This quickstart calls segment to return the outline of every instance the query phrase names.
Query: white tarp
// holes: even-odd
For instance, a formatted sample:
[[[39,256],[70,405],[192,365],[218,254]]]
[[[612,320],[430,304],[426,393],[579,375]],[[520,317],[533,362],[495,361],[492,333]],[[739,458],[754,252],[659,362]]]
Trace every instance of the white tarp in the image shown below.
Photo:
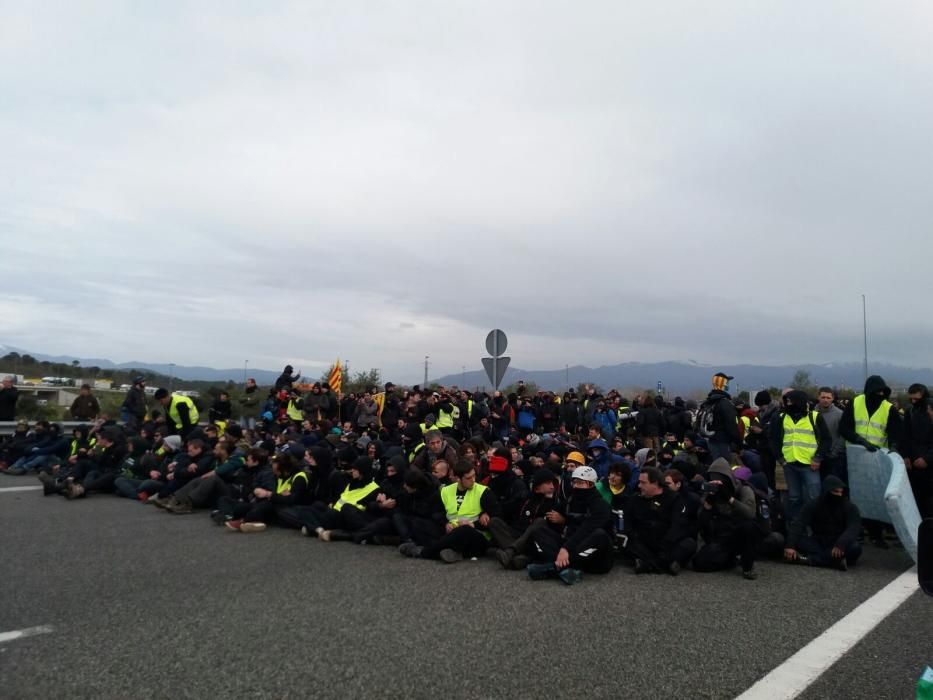
[[[847,454],[850,500],[858,506],[862,517],[881,521],[892,524],[901,542],[913,560],[917,561],[917,544],[918,530],[921,520],[912,492],[903,460],[899,454],[882,449],[870,453],[859,445],[847,445]]]

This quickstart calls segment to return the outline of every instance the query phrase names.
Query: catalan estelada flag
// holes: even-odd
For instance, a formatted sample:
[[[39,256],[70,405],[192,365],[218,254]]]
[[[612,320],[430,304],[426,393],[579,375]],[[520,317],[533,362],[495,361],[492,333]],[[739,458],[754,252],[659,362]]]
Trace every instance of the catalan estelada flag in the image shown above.
[[[333,391],[337,394],[341,394],[343,371],[338,357],[328,376],[327,382],[331,389]]]

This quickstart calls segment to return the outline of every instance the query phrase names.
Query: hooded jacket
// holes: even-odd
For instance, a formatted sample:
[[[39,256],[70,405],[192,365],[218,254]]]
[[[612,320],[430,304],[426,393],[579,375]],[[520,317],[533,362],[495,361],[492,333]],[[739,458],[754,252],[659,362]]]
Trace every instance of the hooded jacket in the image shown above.
[[[574,488],[567,504],[566,513],[565,542],[564,547],[570,551],[575,551],[584,540],[593,532],[598,529],[602,529],[611,535],[614,517],[610,507],[595,488],[588,488],[584,489]]]
[[[856,540],[861,530],[861,517],[857,506],[849,501],[847,493],[841,497],[835,497],[829,492],[837,488],[847,488],[845,483],[836,476],[829,476],[823,481],[821,498],[805,504],[797,518],[789,526],[786,547],[795,549],[801,537],[808,533],[825,549],[838,547],[844,550]]]
[[[871,415],[877,410],[882,401],[890,397],[891,391],[881,376],[873,375],[867,378],[864,388],[864,392],[867,412]],[[850,402],[844,410],[839,425],[840,435],[849,443],[863,445],[865,441],[855,432],[854,402]],[[901,438],[901,417],[893,405],[887,419],[886,430],[888,449],[895,450]]]
[[[714,497],[709,494],[705,494],[704,501],[713,504],[711,509],[701,507],[698,517],[698,525],[705,541],[709,542],[720,537],[730,537],[734,529],[743,520],[754,520],[757,511],[754,491],[747,485],[743,484],[733,477],[729,463],[724,458],[717,458],[710,466],[707,477],[709,481],[722,481],[725,489]]]
[[[600,479],[608,476],[609,469],[609,465],[616,462],[624,461],[622,457],[611,452],[606,441],[598,437],[587,444],[587,452],[591,458],[589,466],[596,470],[597,474]],[[638,469],[633,469],[633,477],[636,484],[638,477]]]
[[[929,397],[929,391],[924,388],[920,400],[916,405],[912,405],[905,413],[903,427],[903,455],[910,460],[922,458],[927,459],[928,455],[933,448],[933,426],[926,408],[927,401]]]

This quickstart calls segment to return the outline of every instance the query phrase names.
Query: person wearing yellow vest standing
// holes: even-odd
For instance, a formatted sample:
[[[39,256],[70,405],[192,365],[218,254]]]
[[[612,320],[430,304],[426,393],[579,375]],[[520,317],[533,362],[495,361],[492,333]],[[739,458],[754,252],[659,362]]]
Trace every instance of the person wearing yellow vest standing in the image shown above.
[[[454,467],[455,482],[441,488],[441,498],[446,512],[447,522],[444,536],[434,544],[425,547],[413,546],[401,551],[407,556],[429,559],[440,559],[446,563],[454,563],[465,558],[475,558],[484,555],[489,546],[491,536],[487,528],[491,519],[500,515],[499,504],[493,493],[486,487],[476,482],[476,471],[472,462],[464,460],[457,463]]]
[[[823,460],[828,457],[832,446],[832,437],[821,414],[810,409],[806,392],[794,390],[785,395],[785,409],[773,420],[771,430],[772,447],[778,464],[783,470],[788,489],[787,521],[792,522],[799,514],[804,505],[821,497],[820,467]]]
[[[178,394],[170,394],[166,388],[161,388],[156,391],[154,398],[164,407],[166,419],[166,427],[169,434],[178,434],[184,439],[197,425],[199,416],[197,408],[190,397]]]
[[[839,422],[839,433],[848,444],[861,446],[871,453],[883,448],[895,451],[900,442],[902,426],[899,412],[889,400],[891,390],[881,376],[873,375],[866,379],[864,393],[855,397],[845,408]],[[883,536],[883,522],[864,518],[863,522],[872,542],[880,548],[888,548]]]
[[[333,504],[318,502],[300,511],[301,533],[306,536],[315,536],[324,541],[351,540],[353,533],[366,527],[380,513],[384,499],[380,499],[381,489],[373,479],[373,460],[364,456],[355,460],[350,468],[350,480]]]

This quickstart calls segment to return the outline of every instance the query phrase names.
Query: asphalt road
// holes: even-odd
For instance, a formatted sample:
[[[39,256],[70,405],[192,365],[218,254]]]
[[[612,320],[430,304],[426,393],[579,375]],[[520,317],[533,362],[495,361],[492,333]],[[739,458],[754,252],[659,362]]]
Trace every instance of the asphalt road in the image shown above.
[[[555,581],[532,582],[518,572],[504,572],[489,560],[451,565],[402,558],[393,548],[318,542],[281,529],[247,536],[215,527],[205,515],[175,516],[108,495],[73,502],[32,492],[2,492],[3,487],[37,484],[34,479],[0,476],[0,578],[5,592],[0,610],[0,633],[49,624],[53,632],[0,643],[0,694],[5,698],[365,697],[412,698],[668,697],[725,698],[736,696],[902,572],[910,563],[904,552],[868,549],[863,563],[848,574],[761,562],[757,582],[744,581],[738,573],[637,577],[623,566],[569,588]],[[933,600],[914,596],[809,689],[807,697],[910,697],[922,667],[932,660]]]

